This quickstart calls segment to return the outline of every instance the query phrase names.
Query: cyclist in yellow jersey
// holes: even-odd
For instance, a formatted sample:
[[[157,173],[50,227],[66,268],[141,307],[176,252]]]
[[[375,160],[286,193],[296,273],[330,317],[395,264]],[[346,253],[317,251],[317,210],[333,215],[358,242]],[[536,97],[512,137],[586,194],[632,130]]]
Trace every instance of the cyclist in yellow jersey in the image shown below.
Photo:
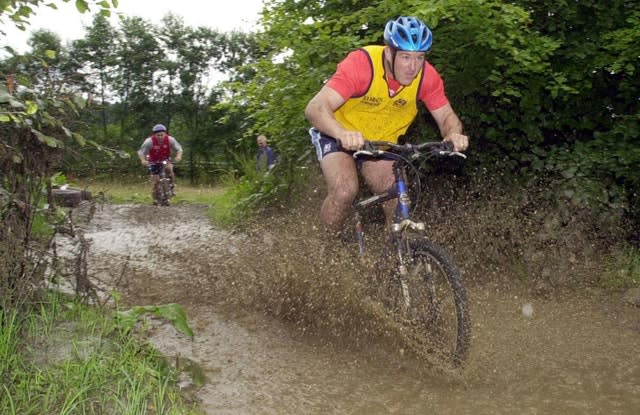
[[[399,17],[387,22],[384,32],[385,46],[368,46],[351,52],[339,63],[336,71],[329,81],[307,104],[305,115],[312,125],[310,132],[327,186],[328,193],[322,205],[320,215],[322,222],[331,230],[339,231],[359,190],[358,167],[370,189],[375,193],[382,193],[393,183],[392,160],[381,159],[367,160],[357,167],[351,154],[362,147],[366,139],[396,142],[406,131],[417,115],[419,101],[424,104],[438,125],[443,140],[452,142],[456,151],[465,151],[468,146],[468,138],[463,132],[462,124],[445,95],[443,81],[435,68],[426,61],[425,54],[431,47],[432,33],[424,23],[415,17]],[[396,204],[393,200],[385,203],[384,210],[389,220]]]

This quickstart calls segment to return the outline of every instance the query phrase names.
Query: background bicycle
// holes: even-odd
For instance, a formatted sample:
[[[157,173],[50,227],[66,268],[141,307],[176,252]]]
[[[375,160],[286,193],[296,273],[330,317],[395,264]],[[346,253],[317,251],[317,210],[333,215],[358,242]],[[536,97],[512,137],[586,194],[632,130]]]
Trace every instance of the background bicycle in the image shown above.
[[[153,203],[156,205],[165,206],[169,206],[170,200],[175,194],[173,184],[169,175],[168,175],[166,167],[168,163],[173,163],[169,160],[165,160],[160,163],[151,163],[154,165],[159,166],[159,174],[158,172],[159,179],[157,184],[154,188],[153,197],[154,198]]]

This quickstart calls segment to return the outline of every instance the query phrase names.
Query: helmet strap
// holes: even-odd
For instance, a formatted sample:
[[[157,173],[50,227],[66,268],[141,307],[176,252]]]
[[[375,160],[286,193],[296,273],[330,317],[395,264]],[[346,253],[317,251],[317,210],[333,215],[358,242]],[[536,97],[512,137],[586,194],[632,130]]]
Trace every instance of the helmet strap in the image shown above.
[[[391,66],[390,70],[391,74],[394,79],[397,79],[395,75],[395,64],[397,51],[395,48],[388,46],[389,50],[390,48],[392,58],[391,59]]]

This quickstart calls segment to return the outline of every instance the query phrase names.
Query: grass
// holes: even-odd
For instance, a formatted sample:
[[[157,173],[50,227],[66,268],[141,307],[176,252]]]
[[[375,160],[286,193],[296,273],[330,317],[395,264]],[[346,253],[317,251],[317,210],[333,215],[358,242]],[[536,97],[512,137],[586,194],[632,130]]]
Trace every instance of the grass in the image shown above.
[[[122,323],[122,318],[117,319],[107,310],[86,307],[62,297],[50,297],[37,307],[21,312],[10,312],[0,305],[0,413],[9,415],[20,414],[147,414],[198,414],[197,409],[185,401],[176,386],[176,374],[153,348],[132,336]],[[110,179],[73,181],[70,185],[91,191],[95,198],[114,204],[132,203],[151,204],[150,185],[146,177],[119,177],[117,181]],[[234,217],[233,210],[237,195],[232,183],[219,186],[193,186],[179,180],[173,204],[196,203],[208,206],[213,219],[225,218],[222,222]],[[36,228],[47,228],[46,218],[37,218]]]
[[[209,216],[219,223],[228,223],[233,215],[233,209],[237,200],[232,185],[192,185],[185,181],[178,180],[176,186],[176,195],[172,200],[172,204],[189,203],[195,203],[209,206]],[[116,204],[134,203],[141,204],[152,204],[150,185],[146,176],[137,178],[125,178],[117,182],[109,180],[79,180],[73,183],[73,186],[88,190],[97,198],[103,198],[106,202]]]
[[[222,176],[220,184],[191,185],[185,180],[178,179],[176,185],[176,196],[172,199],[171,204],[190,203],[195,203],[208,206],[208,216],[216,223],[220,225],[233,225],[250,215],[251,207],[246,202],[249,198],[262,196],[273,188],[273,178],[255,171],[255,163],[252,158],[241,162],[243,174],[239,178],[237,172],[231,171]],[[132,177],[118,177],[117,181],[108,178],[75,180],[71,185],[75,187],[88,190],[97,198],[103,198],[106,202],[116,204],[132,203],[147,204],[152,204],[151,190],[148,177],[144,176]],[[239,203],[243,205],[239,210]]]
[[[50,414],[103,414],[107,413],[128,414],[198,414],[197,409],[183,400],[175,384],[175,374],[167,365],[162,357],[148,345],[142,343],[128,332],[117,325],[117,320],[98,309],[86,307],[78,303],[57,295],[50,295],[45,301],[25,314],[19,315],[15,312],[3,315],[0,324],[0,374],[3,380],[0,390],[0,413],[9,415]]]
[[[0,414],[132,414],[196,414],[198,409],[185,402],[176,385],[176,374],[151,346],[141,343],[123,324],[122,316],[114,317],[114,311],[87,307],[62,297],[50,297],[38,306],[17,314],[4,307],[0,297]],[[173,204],[196,203],[209,206],[210,216],[217,222],[230,224],[246,215],[250,209],[239,209],[237,203],[253,196],[256,183],[261,184],[262,177],[239,178],[231,171],[218,186],[203,185],[194,186],[179,180],[177,184],[177,197],[173,199]],[[96,198],[113,204],[132,203],[151,204],[150,184],[147,177],[117,177],[119,178],[73,180],[69,185],[90,191]],[[265,180],[267,185],[258,189],[266,194],[272,181]],[[254,169],[253,165],[247,162],[247,170]],[[175,315],[170,309],[166,314]],[[45,221],[40,226],[47,227]]]

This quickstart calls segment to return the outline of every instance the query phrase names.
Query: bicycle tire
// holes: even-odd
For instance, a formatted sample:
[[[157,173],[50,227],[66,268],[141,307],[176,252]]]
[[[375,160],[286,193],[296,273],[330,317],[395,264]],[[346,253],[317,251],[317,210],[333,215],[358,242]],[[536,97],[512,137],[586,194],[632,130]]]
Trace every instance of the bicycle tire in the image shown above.
[[[391,303],[398,321],[408,328],[414,343],[419,352],[424,352],[456,367],[462,365],[467,358],[470,346],[470,320],[467,301],[467,295],[459,272],[449,254],[440,246],[429,239],[425,235],[413,232],[407,232],[400,237],[398,254],[405,258],[399,260],[405,264],[406,271],[396,277],[395,296]],[[407,304],[401,281],[405,281],[404,286],[408,292],[410,300]]]
[[[162,206],[169,206],[169,200],[171,196],[170,179],[168,178],[160,178],[157,189],[156,198],[157,202]]]

